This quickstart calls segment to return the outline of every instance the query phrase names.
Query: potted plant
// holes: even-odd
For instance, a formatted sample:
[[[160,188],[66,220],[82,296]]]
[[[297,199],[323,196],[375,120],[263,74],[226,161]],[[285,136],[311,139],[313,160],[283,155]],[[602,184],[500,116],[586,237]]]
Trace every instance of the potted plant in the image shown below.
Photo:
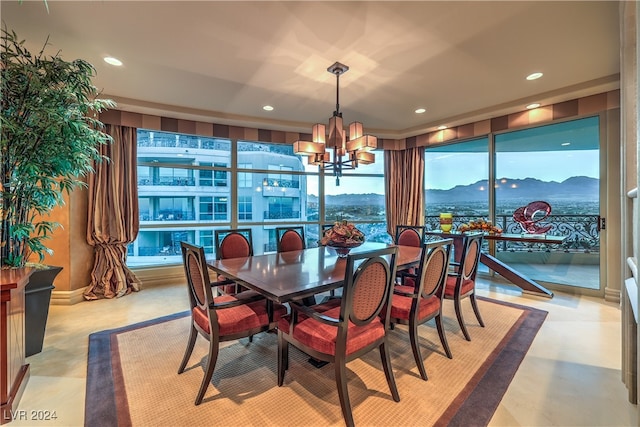
[[[98,92],[91,82],[96,70],[90,63],[80,59],[69,62],[62,59],[59,52],[51,57],[45,55],[48,40],[38,54],[32,55],[14,33],[2,28],[1,74],[0,79],[2,108],[0,122],[1,137],[0,148],[0,184],[2,189],[0,204],[0,261],[2,268],[22,268],[35,259],[42,264],[45,254],[53,252],[44,244],[59,224],[49,219],[50,210],[64,204],[63,196],[78,187],[86,187],[85,176],[93,171],[93,164],[103,160],[99,145],[111,142],[110,136],[103,132],[104,125],[96,118],[98,112],[115,105],[111,100],[97,99]],[[45,267],[37,265],[25,292],[25,328],[30,327],[30,299],[39,289],[35,289],[36,274]],[[39,316],[48,304],[53,287],[51,283],[38,297],[47,299],[36,304]],[[27,330],[26,337],[41,335]]]

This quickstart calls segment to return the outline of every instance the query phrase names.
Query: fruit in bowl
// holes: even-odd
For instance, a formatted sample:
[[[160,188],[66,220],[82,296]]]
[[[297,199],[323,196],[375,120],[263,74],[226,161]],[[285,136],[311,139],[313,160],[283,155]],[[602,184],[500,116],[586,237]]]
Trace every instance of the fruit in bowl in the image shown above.
[[[460,232],[475,231],[481,231],[486,232],[490,234],[501,234],[502,230],[500,227],[493,225],[491,221],[486,220],[482,218],[478,218],[477,220],[472,220],[467,223],[464,223],[458,226],[457,230]]]

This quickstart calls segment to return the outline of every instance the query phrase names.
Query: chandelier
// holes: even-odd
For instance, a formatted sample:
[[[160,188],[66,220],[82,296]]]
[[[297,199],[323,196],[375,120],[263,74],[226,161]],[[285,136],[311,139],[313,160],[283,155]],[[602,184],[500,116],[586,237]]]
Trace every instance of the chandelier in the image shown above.
[[[343,169],[356,169],[360,164],[364,165],[374,163],[376,157],[370,151],[377,148],[377,137],[363,134],[363,125],[359,122],[354,122],[349,125],[348,140],[343,125],[342,112],[339,111],[339,79],[350,67],[337,62],[326,69],[336,76],[336,108],[328,124],[328,128],[323,124],[315,124],[312,129],[312,141],[295,141],[293,145],[294,153],[309,156],[309,164],[318,165],[320,169],[331,170],[336,178],[336,185],[339,185]]]

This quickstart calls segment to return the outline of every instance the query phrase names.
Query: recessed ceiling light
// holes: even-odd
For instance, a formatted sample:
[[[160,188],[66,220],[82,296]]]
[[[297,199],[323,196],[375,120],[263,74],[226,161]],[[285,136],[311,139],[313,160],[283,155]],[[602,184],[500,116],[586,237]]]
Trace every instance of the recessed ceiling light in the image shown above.
[[[424,108],[419,108],[415,110],[415,113],[418,114],[422,114],[426,112],[426,109]]]
[[[568,146],[572,144],[569,142],[565,142],[560,145],[564,146]]]
[[[541,104],[539,103],[534,103],[527,105],[526,108],[529,109],[534,109],[540,107]]]
[[[442,125],[437,128],[438,130],[442,130],[447,129],[447,126]]]
[[[273,111],[274,109],[274,107],[270,105],[265,105],[264,107],[263,105],[263,110],[268,111]]]
[[[543,76],[543,73],[539,72],[534,72],[526,77],[527,80],[534,80],[538,79]]]
[[[122,61],[118,60],[117,58],[111,57],[105,57],[104,60],[107,63],[114,66],[121,66],[123,65]]]

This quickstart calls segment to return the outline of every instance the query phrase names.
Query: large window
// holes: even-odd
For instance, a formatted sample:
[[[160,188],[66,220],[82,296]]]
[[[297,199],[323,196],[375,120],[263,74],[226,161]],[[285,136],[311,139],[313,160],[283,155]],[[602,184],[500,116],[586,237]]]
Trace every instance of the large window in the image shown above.
[[[138,134],[138,173],[140,216],[140,232],[137,239],[128,249],[128,265],[135,266],[180,263],[179,241],[183,240],[201,245],[209,255],[214,253],[213,234],[214,229],[251,228],[255,254],[275,250],[275,228],[284,225],[306,225],[307,246],[317,245],[321,221],[333,222],[338,216],[357,222],[370,241],[391,241],[385,231],[383,161],[382,152],[377,153],[376,164],[362,167],[344,174],[339,187],[335,187],[335,179],[327,173],[325,193],[330,194],[328,199],[320,190],[320,180],[323,175],[317,166],[309,165],[306,156],[294,155],[292,145],[253,142],[159,132],[139,129]],[[232,154],[235,150],[237,162],[232,165]],[[320,218],[322,210],[327,214]]]
[[[331,223],[340,220],[346,220],[356,223],[359,229],[364,232],[368,241],[391,243],[391,239],[386,230],[385,184],[384,177],[384,158],[382,151],[374,151],[375,163],[350,170],[345,170],[339,180],[329,171],[325,174],[324,183],[324,205],[325,213],[324,217],[325,223]]]
[[[457,143],[426,148],[425,157],[425,191],[426,225],[433,230],[439,227],[439,212],[451,212],[456,214],[458,221],[466,221],[480,217],[486,218],[489,214],[489,157],[488,138],[485,137]]]

